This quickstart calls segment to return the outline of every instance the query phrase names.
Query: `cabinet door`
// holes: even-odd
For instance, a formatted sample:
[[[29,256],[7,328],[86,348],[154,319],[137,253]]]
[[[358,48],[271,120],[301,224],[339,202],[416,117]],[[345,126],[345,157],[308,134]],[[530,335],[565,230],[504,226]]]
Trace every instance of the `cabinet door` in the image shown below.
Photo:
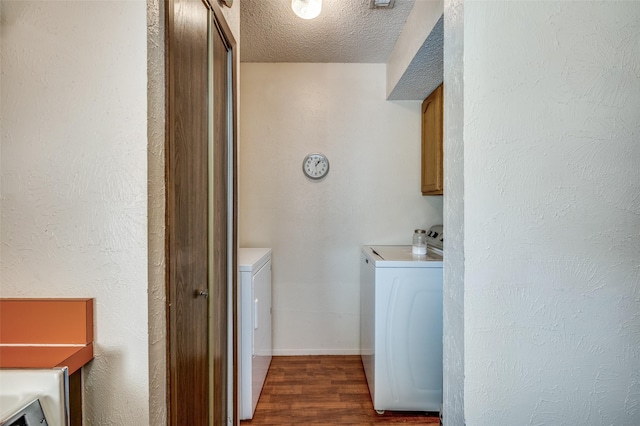
[[[422,105],[422,176],[421,188],[423,195],[443,195],[443,86],[441,85],[425,99]]]

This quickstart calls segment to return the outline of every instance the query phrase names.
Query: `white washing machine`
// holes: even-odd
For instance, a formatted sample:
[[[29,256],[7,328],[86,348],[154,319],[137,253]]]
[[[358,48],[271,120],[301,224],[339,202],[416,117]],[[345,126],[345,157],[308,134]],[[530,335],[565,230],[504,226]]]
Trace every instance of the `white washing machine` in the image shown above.
[[[427,256],[412,255],[412,246],[364,246],[361,255],[361,356],[374,408],[378,413],[387,410],[410,411],[439,411],[442,398],[442,299],[443,265],[442,251],[429,245]]]
[[[239,248],[238,255],[240,291],[239,298],[239,355],[240,359],[239,378],[239,416],[241,420],[252,419],[269,368],[272,356],[271,280],[271,248]]]
[[[57,367],[50,369],[32,369],[28,368],[14,369],[0,369],[0,425],[13,426],[29,425],[48,426],[65,426],[69,424],[69,379],[67,367]]]

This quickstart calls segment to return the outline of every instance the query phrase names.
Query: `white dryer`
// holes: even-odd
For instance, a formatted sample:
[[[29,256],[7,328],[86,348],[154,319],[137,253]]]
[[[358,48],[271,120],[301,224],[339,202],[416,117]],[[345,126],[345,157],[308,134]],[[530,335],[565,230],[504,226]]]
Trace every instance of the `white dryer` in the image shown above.
[[[241,420],[252,419],[270,364],[272,356],[271,279],[271,248],[240,248],[238,252],[239,276],[240,287],[239,298],[239,355],[240,359],[239,378],[239,416]]]
[[[374,408],[379,412],[387,410],[410,411],[439,411],[442,398],[442,302],[443,260],[441,251],[430,246],[426,256],[413,255],[411,246],[363,246],[361,258],[361,356]]]

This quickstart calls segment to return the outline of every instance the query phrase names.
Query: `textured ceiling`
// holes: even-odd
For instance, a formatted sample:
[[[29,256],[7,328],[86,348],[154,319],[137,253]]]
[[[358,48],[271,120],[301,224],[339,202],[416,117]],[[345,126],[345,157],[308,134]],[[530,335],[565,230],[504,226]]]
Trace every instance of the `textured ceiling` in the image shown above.
[[[290,0],[240,0],[242,46],[240,53],[242,62],[320,62],[343,63],[386,63],[414,4],[414,0],[396,0],[394,9],[369,9],[370,0],[324,0],[320,16],[312,20],[305,20],[298,17],[292,12]]]

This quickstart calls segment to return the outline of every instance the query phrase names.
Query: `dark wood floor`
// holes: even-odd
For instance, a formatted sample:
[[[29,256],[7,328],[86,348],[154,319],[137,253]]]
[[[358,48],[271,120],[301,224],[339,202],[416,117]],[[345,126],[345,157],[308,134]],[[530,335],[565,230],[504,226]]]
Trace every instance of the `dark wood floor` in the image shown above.
[[[242,421],[240,425],[304,425],[308,424],[321,425],[373,425],[395,423],[438,425],[439,421],[437,414],[429,416],[424,413],[407,413],[389,412],[379,415],[373,409],[363,368],[359,356],[291,356],[287,357],[274,357],[252,421]]]

